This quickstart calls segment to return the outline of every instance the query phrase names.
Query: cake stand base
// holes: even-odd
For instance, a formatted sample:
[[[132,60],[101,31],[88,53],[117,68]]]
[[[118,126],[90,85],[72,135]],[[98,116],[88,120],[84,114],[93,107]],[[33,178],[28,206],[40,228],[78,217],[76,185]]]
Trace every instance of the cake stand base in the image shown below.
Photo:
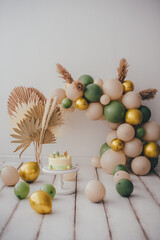
[[[75,166],[73,167],[69,170],[52,170],[47,167],[42,167],[42,171],[43,173],[52,174],[56,175],[57,180],[57,184],[55,185],[56,191],[56,193],[62,195],[66,195],[75,193],[75,188],[65,188],[67,187],[63,185],[65,185],[63,179],[63,175],[65,174],[74,173],[72,172],[77,172],[78,170],[78,166]]]

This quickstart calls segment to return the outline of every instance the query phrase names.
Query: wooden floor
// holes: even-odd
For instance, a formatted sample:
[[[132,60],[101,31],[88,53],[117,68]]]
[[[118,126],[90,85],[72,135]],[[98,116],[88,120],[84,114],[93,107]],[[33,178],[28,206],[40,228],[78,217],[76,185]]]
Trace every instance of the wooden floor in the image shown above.
[[[131,175],[134,186],[134,192],[130,198],[123,198],[117,194],[113,181],[113,176],[105,174],[101,168],[97,171],[91,167],[89,159],[84,159],[79,162],[77,158],[74,163],[79,165],[79,170],[76,181],[64,183],[75,187],[77,193],[70,195],[57,195],[53,201],[53,210],[51,215],[42,215],[38,214],[31,209],[28,198],[24,200],[18,200],[13,193],[14,187],[5,187],[0,179],[0,239],[11,240],[30,240],[34,239],[45,240],[51,239],[58,240],[105,240],[109,239],[120,240],[140,240],[147,239],[160,240],[160,234],[160,164],[150,175],[142,177]],[[84,189],[88,181],[97,177],[102,181],[106,189],[106,197],[102,203],[95,204],[90,202],[84,195]],[[56,184],[56,176],[41,174],[37,181],[30,185],[30,194],[39,189],[42,184],[47,183],[51,183]],[[20,167],[21,163],[13,162],[1,162],[0,167],[10,165]]]

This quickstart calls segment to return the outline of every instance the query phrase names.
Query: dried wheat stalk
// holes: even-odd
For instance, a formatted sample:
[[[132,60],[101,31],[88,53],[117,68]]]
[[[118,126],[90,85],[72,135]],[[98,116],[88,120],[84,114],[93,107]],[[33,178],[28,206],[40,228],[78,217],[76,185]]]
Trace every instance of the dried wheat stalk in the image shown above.
[[[128,70],[128,66],[129,66],[126,59],[124,58],[123,57],[120,61],[119,67],[117,68],[118,74],[118,80],[122,83],[123,83],[127,75]]]
[[[153,99],[156,95],[156,93],[159,91],[156,89],[148,88],[150,89],[143,90],[139,92],[140,96],[141,96],[142,100],[149,100]]]
[[[66,82],[71,83],[74,81],[70,73],[60,64],[56,64],[57,68],[57,72],[61,75],[60,77],[64,79]]]

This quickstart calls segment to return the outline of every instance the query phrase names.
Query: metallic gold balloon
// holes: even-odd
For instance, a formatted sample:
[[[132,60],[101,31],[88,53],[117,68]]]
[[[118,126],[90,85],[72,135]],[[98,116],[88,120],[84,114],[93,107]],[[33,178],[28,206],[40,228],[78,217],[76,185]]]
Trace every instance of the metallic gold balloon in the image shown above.
[[[49,194],[43,191],[37,191],[35,192],[30,196],[29,201],[32,208],[32,209],[41,214],[47,214],[52,212],[52,200]]]
[[[127,80],[122,83],[123,87],[124,94],[125,93],[131,91],[135,90],[134,89],[134,85],[133,82],[129,81],[131,80]]]
[[[40,172],[40,168],[37,162],[26,162],[28,163],[24,163],[21,167],[19,173],[20,177],[26,182],[31,183],[35,181],[38,177]]]
[[[78,99],[77,99],[75,103],[76,108],[80,110],[86,110],[88,107],[88,103],[86,99],[82,97]]]
[[[123,148],[124,144],[123,143],[120,139],[117,138],[112,140],[110,145],[113,150],[115,151],[119,151]]]
[[[125,117],[125,122],[132,125],[139,125],[142,121],[143,120],[143,116],[141,112],[137,109],[131,109],[127,111]]]
[[[158,157],[158,156],[160,153],[160,146],[155,142],[152,141],[147,143],[144,145],[144,147],[143,151],[145,156],[149,158],[154,158]]]

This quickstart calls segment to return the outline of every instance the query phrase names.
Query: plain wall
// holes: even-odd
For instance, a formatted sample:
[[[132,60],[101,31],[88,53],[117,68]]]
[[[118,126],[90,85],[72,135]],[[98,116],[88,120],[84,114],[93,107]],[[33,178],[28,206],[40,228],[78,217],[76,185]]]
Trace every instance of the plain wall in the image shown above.
[[[56,62],[60,63],[66,67],[71,73],[74,79],[78,79],[81,74],[89,74],[95,78],[101,78],[104,80],[117,76],[117,67],[121,58],[125,57],[130,65],[127,79],[129,79],[134,82],[136,92],[151,87],[159,89],[160,81],[160,1],[150,0],[136,0],[132,1],[126,0],[108,1],[101,0],[93,1],[41,0],[0,0],[0,79],[1,83],[0,106],[0,156],[13,155],[17,157],[18,153],[12,153],[15,148],[15,144],[11,144],[9,117],[7,111],[7,99],[12,89],[16,86],[22,85],[35,87],[40,91],[44,93],[47,98],[56,87],[61,87],[65,88],[65,85],[59,77],[56,71]],[[76,111],[68,116],[68,121],[64,135],[57,139],[57,143],[43,147],[43,155],[47,155],[56,150],[64,151],[67,149],[71,155],[79,157],[97,155],[100,147],[105,141],[106,135],[109,131],[106,121],[92,121],[86,118],[85,113],[80,111]],[[159,108],[160,100],[160,96],[158,93],[155,99],[146,103],[152,110],[152,119],[160,123],[160,112]],[[23,155],[34,155],[32,146]]]

